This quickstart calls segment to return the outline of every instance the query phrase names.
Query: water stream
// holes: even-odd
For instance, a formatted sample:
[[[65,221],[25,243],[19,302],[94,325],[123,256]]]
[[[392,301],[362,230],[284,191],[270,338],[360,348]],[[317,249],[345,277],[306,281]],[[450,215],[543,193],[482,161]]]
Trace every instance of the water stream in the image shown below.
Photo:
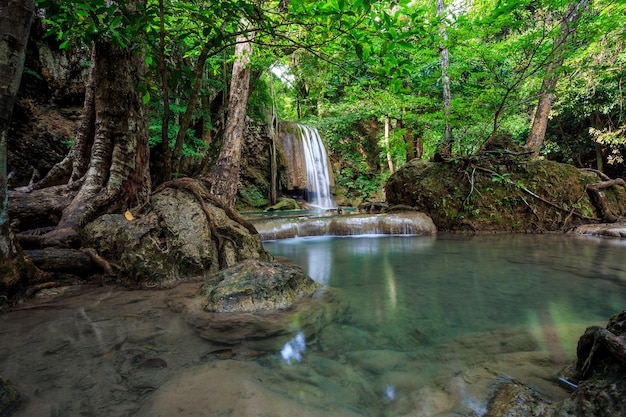
[[[306,195],[307,202],[313,207],[326,209],[335,207],[330,187],[330,178],[327,153],[317,129],[313,127],[302,125],[297,125],[302,138],[307,174],[307,179],[308,185]]]
[[[170,290],[150,291],[94,286],[75,286],[25,303],[17,310],[0,314],[0,374],[14,382],[25,398],[15,417],[44,416],[152,417],[197,416],[356,416],[389,417],[480,416],[493,387],[503,378],[518,378],[554,400],[568,395],[553,379],[562,366],[574,359],[577,339],[590,324],[605,324],[610,316],[626,308],[626,241],[566,236],[482,236],[470,238],[446,235],[435,237],[373,237],[288,239],[263,243],[270,252],[301,265],[316,280],[343,290],[349,309],[316,335],[308,339],[296,331],[291,341],[271,351],[260,351],[252,343],[235,346],[219,345],[202,340],[178,314],[167,307],[167,299],[177,293],[192,293],[198,285],[191,282]]]

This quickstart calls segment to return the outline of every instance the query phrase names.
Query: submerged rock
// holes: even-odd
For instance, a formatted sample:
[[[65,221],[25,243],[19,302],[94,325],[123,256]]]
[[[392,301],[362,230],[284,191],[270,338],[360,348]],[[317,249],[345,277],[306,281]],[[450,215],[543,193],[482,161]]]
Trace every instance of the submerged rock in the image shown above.
[[[171,299],[168,305],[175,310],[182,312],[186,320],[203,338],[213,341],[231,344],[246,342],[252,343],[258,348],[277,348],[295,333],[302,332],[307,337],[315,333],[328,323],[341,311],[345,310],[346,304],[338,290],[323,286],[310,278],[298,266],[281,263],[247,260],[224,270],[208,278],[202,285],[197,293],[190,296]]]
[[[247,260],[227,269],[221,271],[213,276],[202,285],[199,292],[203,299],[202,304],[203,309],[208,312],[255,312],[289,308],[299,297],[310,296],[323,286],[316,282],[303,272],[301,268],[291,264],[262,262],[255,260]]]

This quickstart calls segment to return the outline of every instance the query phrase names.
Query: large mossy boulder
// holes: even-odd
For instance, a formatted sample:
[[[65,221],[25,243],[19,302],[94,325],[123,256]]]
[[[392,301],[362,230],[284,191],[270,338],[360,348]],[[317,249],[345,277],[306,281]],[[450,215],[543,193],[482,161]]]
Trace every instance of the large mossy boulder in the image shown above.
[[[578,169],[570,165],[548,161],[488,154],[483,156],[447,162],[411,161],[391,176],[386,185],[387,202],[391,205],[408,205],[429,215],[440,230],[524,231],[529,232],[565,230],[583,224],[597,222],[607,218],[615,219],[626,214],[626,189],[619,184],[598,188],[597,185],[606,183],[598,174]]]
[[[104,215],[87,225],[83,232],[84,245],[94,247],[101,256],[119,267],[120,276],[142,285],[151,286],[168,286],[178,281],[205,278],[221,269],[246,259],[271,259],[271,255],[264,250],[255,228],[226,208],[203,198],[208,196],[200,183],[186,181],[172,187],[167,187],[152,196],[148,205],[136,215],[109,214]]]
[[[278,348],[295,333],[301,332],[308,337],[317,332],[347,307],[345,301],[338,290],[320,285],[304,273],[300,267],[282,262],[267,262],[256,260],[247,260],[223,270],[206,279],[196,293],[174,297],[168,302],[171,308],[182,313],[188,323],[194,327],[201,337],[216,342],[231,344],[245,343],[252,344],[257,348]]]

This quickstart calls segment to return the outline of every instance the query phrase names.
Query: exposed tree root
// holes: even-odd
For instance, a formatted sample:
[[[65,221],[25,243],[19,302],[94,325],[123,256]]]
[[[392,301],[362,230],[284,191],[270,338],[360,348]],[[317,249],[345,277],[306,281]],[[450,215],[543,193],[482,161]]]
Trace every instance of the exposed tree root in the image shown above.
[[[593,326],[588,328],[579,340],[577,350],[578,359],[576,365],[576,369],[581,373],[581,377],[587,376],[595,362],[599,360],[601,356],[608,354],[612,359],[616,360],[622,365],[626,367],[626,339],[624,335],[616,335],[609,330],[598,326]]]
[[[109,262],[98,254],[95,249],[91,248],[84,248],[80,250],[88,255],[89,255],[92,261],[99,266],[104,270],[106,274],[110,275],[114,275],[113,267],[119,270],[122,269],[114,263]]]
[[[64,284],[52,281],[48,281],[50,282],[46,282],[28,287],[25,293],[26,297],[30,297],[32,296],[38,292],[44,289],[58,287]]]
[[[562,212],[563,208],[560,206],[538,195],[532,191],[525,187],[515,182],[508,179],[505,179],[506,182],[520,189],[534,198]],[[568,217],[574,215],[581,219],[593,221],[600,221],[601,219],[593,217],[586,216],[580,213],[575,212],[572,208]],[[498,173],[490,169],[486,168],[473,164],[469,165],[474,169],[489,173],[493,175],[499,175]]]
[[[252,234],[259,234],[253,225],[244,219],[234,210],[221,201],[220,199],[212,195],[196,180],[189,178],[181,178],[165,182],[157,187],[150,195],[156,194],[167,188],[173,188],[185,190],[191,193],[197,200],[200,204],[207,218],[209,227],[218,247],[218,253],[220,268],[227,266],[226,263],[224,247],[224,240],[229,240],[234,246],[237,243],[231,238],[220,233],[217,229],[215,221],[211,212],[206,205],[206,199],[214,205],[222,209],[230,219],[246,228]],[[141,212],[145,204],[137,210]]]
[[[626,192],[626,182],[623,178],[610,179],[603,174],[605,181],[587,186],[587,188],[590,195],[597,208],[599,213],[602,217],[603,221],[611,223],[618,221],[620,217],[611,211],[607,202],[600,190],[613,186],[622,186]]]

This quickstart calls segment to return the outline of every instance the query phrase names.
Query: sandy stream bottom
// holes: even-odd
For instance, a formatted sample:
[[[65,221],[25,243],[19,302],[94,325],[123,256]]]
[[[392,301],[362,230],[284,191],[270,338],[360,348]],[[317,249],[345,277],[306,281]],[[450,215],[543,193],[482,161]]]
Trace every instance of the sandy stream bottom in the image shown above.
[[[387,417],[474,416],[483,414],[488,396],[502,378],[516,378],[538,389],[548,398],[561,399],[568,394],[554,383],[554,376],[566,362],[573,360],[573,348],[566,353],[557,345],[535,343],[529,330],[521,327],[464,336],[438,346],[418,347],[411,351],[382,348],[375,342],[352,347],[341,338],[347,331],[358,335],[358,330],[340,323],[330,325],[293,355],[285,357],[285,348],[270,352],[257,350],[250,342],[235,346],[220,345],[201,339],[183,319],[166,306],[167,297],[177,294],[193,292],[198,284],[183,284],[174,289],[158,291],[129,290],[103,287],[68,287],[31,301],[10,312],[0,314],[0,374],[13,382],[23,395],[22,405],[14,412],[14,417],[127,416],[150,417],[245,417],[298,416],[302,417],[357,416]],[[589,323],[578,323],[555,329],[539,329],[547,333],[568,333],[574,341]],[[377,337],[365,334],[364,339]]]

